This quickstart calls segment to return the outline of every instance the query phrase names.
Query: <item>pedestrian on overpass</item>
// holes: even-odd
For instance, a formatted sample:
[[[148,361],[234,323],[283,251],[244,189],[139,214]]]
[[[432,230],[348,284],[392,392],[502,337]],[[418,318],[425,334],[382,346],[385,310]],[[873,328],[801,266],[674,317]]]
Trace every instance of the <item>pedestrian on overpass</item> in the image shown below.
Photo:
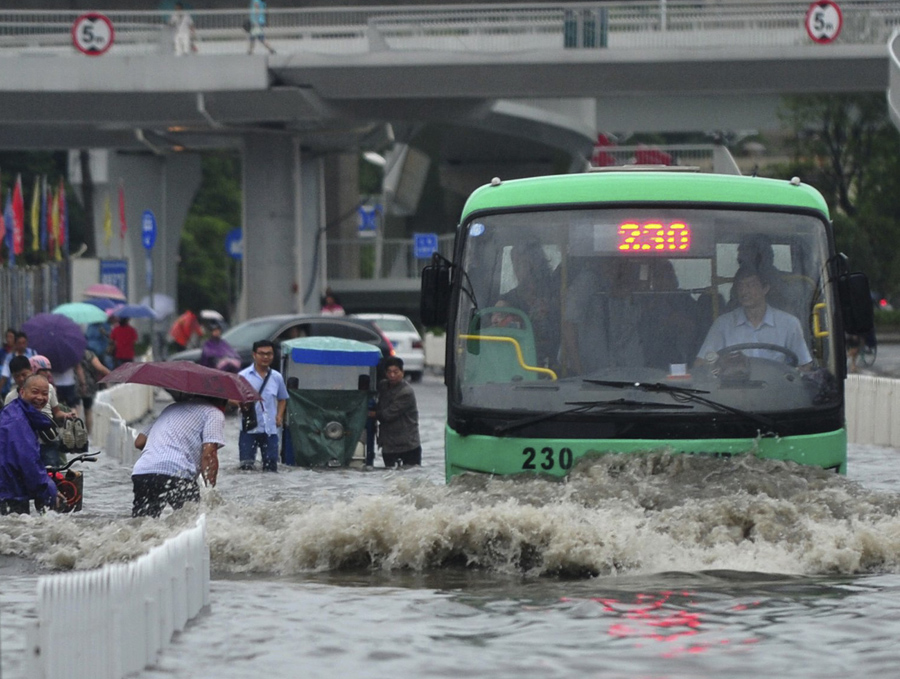
[[[246,26],[249,34],[249,41],[248,54],[252,54],[255,46],[255,42],[258,41],[272,54],[276,52],[265,39],[264,30],[266,23],[266,2],[263,0],[251,0],[249,10],[249,19]]]
[[[189,55],[194,50],[195,30],[193,19],[184,9],[182,2],[176,2],[174,8],[173,12],[169,19],[169,25],[174,28],[175,32],[174,39],[174,50],[176,56]]]

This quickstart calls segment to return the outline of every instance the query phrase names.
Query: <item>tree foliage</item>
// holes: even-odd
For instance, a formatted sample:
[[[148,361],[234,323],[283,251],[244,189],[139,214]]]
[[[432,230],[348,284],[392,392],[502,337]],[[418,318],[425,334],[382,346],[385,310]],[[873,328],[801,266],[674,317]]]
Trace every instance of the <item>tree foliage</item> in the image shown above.
[[[869,276],[873,289],[886,296],[900,296],[900,255],[896,244],[900,241],[900,134],[890,120],[884,94],[805,95],[784,98],[780,116],[790,135],[791,162],[785,170],[785,176],[798,175],[821,192],[832,210],[837,248],[849,256],[852,268],[865,271]]]
[[[180,265],[178,269],[178,297],[182,308],[213,308],[228,316],[234,301],[235,290],[236,262],[226,253],[225,240],[228,232],[241,225],[241,173],[239,155],[231,152],[216,152],[204,155],[202,165],[202,183],[184,225],[180,249]]]

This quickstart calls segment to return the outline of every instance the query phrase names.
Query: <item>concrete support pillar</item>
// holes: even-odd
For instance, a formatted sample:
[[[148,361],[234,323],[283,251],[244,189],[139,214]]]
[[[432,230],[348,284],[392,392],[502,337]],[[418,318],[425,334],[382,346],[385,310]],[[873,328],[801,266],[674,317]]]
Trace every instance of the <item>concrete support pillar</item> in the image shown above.
[[[103,150],[91,150],[91,162],[94,185],[94,219],[97,256],[102,259],[124,259],[128,261],[128,300],[135,303],[148,294],[146,270],[146,252],[141,241],[141,217],[146,209],[153,212],[157,222],[157,238],[152,253],[154,292],[161,292],[177,299],[177,273],[179,245],[185,219],[202,180],[201,158],[193,154],[154,155],[150,154],[126,154]],[[118,204],[118,190],[120,181],[124,189],[127,230],[125,239],[121,240]],[[112,217],[113,235],[107,244],[104,225],[107,199]],[[80,170],[75,174],[69,171],[74,184],[80,185]]]
[[[326,282],[325,186],[324,175],[324,162],[322,158],[301,154],[300,163],[301,205],[300,206],[302,227],[297,241],[296,274],[300,287],[300,295],[296,298],[300,304],[296,311],[304,313],[317,313],[320,308],[320,301]]]
[[[334,154],[326,157],[324,170],[325,184],[328,188],[326,195],[326,211],[327,236],[330,241],[348,241],[352,243],[340,248],[332,248],[327,259],[327,273],[329,280],[360,279],[360,248],[356,244],[358,240],[358,218],[357,209],[359,205],[359,156],[355,154]]]
[[[301,233],[301,168],[299,143],[293,137],[274,134],[248,134],[243,137],[243,289],[238,305],[238,320],[265,315],[297,312],[303,308],[303,290],[308,273],[303,270],[301,252],[304,248]]]

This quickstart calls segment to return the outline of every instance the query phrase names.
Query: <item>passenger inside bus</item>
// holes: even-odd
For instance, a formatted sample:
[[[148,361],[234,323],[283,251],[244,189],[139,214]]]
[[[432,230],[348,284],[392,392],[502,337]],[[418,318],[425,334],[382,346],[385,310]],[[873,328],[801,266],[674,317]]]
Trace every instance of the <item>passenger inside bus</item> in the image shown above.
[[[559,293],[560,286],[559,271],[553,268],[541,244],[535,240],[531,240],[513,246],[510,253],[513,271],[516,279],[516,286],[502,295],[505,304],[527,314],[533,329],[537,361],[539,366],[554,368],[557,364],[560,342],[560,328]]]
[[[771,288],[770,280],[771,270],[757,268],[745,263],[738,270],[734,277],[733,288],[739,307],[718,317],[713,323],[697,355],[695,366],[711,362],[724,350],[736,345],[773,345],[784,348],[783,352],[759,346],[742,350],[745,356],[764,358],[790,363],[795,360],[801,370],[809,370],[812,366],[812,358],[799,320],[794,316],[768,303],[767,296]]]
[[[702,339],[701,331],[698,323],[699,305],[687,290],[679,290],[679,282],[672,262],[668,259],[651,259],[647,265],[649,275],[646,285],[646,292],[638,296],[643,322],[641,328],[641,340],[648,366],[668,370],[672,364],[691,364]]]
[[[592,257],[587,259],[579,258],[578,264],[573,266],[577,271],[567,294],[564,333],[564,345],[570,374],[588,374],[608,367],[642,367],[645,363],[644,349],[641,336],[642,314],[634,295],[641,287],[641,265],[638,261],[627,259]]]

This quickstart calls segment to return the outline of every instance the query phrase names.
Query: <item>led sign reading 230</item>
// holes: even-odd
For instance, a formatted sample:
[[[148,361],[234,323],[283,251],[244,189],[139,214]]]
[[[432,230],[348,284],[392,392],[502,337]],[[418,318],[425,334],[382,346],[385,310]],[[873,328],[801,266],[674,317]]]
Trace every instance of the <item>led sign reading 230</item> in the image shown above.
[[[691,230],[687,224],[680,222],[665,224],[658,222],[625,222],[618,227],[618,250],[625,252],[689,252],[691,244]]]

